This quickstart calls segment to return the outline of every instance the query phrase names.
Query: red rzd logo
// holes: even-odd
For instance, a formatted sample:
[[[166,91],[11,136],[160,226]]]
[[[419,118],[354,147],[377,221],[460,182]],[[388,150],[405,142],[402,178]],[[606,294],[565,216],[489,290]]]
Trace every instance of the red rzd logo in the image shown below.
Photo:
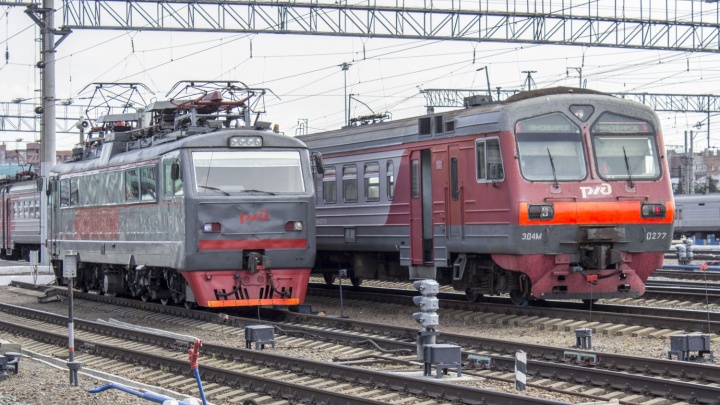
[[[267,221],[269,218],[269,213],[265,210],[261,210],[254,214],[245,213],[243,214],[239,214],[239,218],[240,224],[245,224],[246,222],[261,221]]]

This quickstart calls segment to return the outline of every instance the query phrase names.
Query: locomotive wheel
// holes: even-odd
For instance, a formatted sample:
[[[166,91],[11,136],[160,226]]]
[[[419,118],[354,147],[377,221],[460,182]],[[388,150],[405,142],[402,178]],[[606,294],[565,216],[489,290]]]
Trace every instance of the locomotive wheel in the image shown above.
[[[362,280],[364,279],[357,277],[350,277],[351,282],[353,287],[358,287],[362,284]]]
[[[159,300],[162,305],[168,305],[168,304],[170,301],[170,299],[168,298],[163,298]]]
[[[334,281],[335,283],[336,275],[333,273],[329,273],[325,272],[327,273],[323,273],[323,277],[325,281],[326,285],[333,285]]]
[[[517,306],[526,307],[528,304],[528,299],[529,297],[525,295],[522,291],[518,290],[512,290],[510,293],[510,298],[512,303]]]
[[[483,295],[484,294],[472,291],[472,289],[468,288],[465,292],[466,297],[468,301],[473,302],[478,302],[482,299]]]

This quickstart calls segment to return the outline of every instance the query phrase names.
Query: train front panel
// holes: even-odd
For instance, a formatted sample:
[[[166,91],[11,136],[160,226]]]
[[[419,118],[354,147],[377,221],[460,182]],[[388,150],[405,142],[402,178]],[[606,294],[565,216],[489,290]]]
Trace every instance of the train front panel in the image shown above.
[[[256,305],[296,305],[304,301],[309,274],[315,260],[315,203],[313,178],[307,149],[272,146],[271,137],[265,137],[263,147],[236,147],[228,149],[190,149],[186,151],[183,169],[187,182],[186,260],[181,273],[191,288],[193,296],[188,298],[202,306],[216,307]]]
[[[521,272],[519,287],[524,297],[594,300],[600,298],[634,297],[644,294],[646,280],[651,273],[662,266],[664,254],[672,240],[674,206],[664,146],[657,117],[649,108],[633,103],[608,97],[588,96],[584,101],[574,97],[557,95],[525,104],[522,111],[507,110],[506,116],[515,145],[510,145],[506,161],[517,161],[510,170],[517,171],[514,183],[508,184],[512,198],[512,225],[510,232],[515,251],[492,253],[492,261],[502,269]]]

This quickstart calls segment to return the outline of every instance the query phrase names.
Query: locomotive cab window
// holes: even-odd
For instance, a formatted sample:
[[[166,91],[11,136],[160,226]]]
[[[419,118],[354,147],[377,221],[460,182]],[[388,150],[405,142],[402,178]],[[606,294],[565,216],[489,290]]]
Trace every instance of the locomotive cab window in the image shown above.
[[[364,181],[365,201],[370,202],[379,201],[380,197],[380,186],[379,171],[380,167],[378,162],[373,162],[371,163],[366,163],[364,167]]]
[[[323,191],[323,199],[324,203],[329,204],[336,203],[337,199],[337,188],[336,171],[335,167],[327,167],[326,165],[322,183]]]
[[[580,180],[586,177],[587,171],[582,139],[580,128],[561,113],[553,113],[544,116],[518,121],[515,128],[519,161],[522,174],[524,178],[531,181]]]
[[[655,180],[661,175],[655,134],[652,125],[645,121],[634,118],[626,117],[610,113],[603,113],[591,128],[591,132],[598,176],[606,180]]]
[[[476,173],[478,182],[498,182],[504,180],[504,170],[500,150],[499,138],[489,138],[487,139],[480,139],[476,140]]]
[[[301,157],[298,151],[260,150],[235,150],[231,151],[197,151],[192,153],[192,158],[195,187],[195,193],[218,196],[227,196],[237,193],[298,193],[305,192],[305,186],[302,174]]]

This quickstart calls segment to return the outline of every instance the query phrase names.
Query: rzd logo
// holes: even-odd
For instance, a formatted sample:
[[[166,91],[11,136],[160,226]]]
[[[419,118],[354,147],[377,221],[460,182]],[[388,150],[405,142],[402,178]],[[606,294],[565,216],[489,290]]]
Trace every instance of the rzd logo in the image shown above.
[[[606,183],[602,183],[601,185],[594,187],[580,187],[582,194],[582,198],[588,198],[588,196],[610,195],[612,193],[612,189],[610,185]]]
[[[240,224],[245,224],[246,222],[261,221],[267,221],[269,218],[269,213],[265,210],[261,210],[256,213],[251,215],[250,213],[239,214],[239,218]]]

